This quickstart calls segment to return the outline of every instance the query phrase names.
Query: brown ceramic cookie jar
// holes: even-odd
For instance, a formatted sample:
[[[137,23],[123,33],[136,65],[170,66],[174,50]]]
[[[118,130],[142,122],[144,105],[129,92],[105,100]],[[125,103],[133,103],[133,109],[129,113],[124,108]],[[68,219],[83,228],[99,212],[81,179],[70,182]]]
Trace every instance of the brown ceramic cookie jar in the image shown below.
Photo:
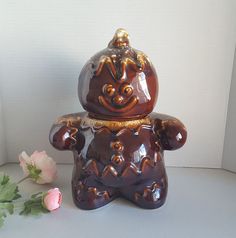
[[[184,145],[187,135],[184,125],[177,119],[170,116],[152,112],[157,99],[158,91],[158,82],[155,70],[148,57],[143,53],[131,47],[128,33],[123,29],[118,29],[107,48],[93,56],[82,69],[79,78],[78,91],[80,102],[86,111],[63,116],[58,119],[52,127],[50,134],[50,143],[59,150],[72,150],[74,155],[74,168],[72,178],[72,193],[75,204],[81,209],[93,209],[103,206],[118,197],[126,198],[140,207],[151,209],[160,207],[166,200],[168,185],[164,162],[164,150],[175,150]]]

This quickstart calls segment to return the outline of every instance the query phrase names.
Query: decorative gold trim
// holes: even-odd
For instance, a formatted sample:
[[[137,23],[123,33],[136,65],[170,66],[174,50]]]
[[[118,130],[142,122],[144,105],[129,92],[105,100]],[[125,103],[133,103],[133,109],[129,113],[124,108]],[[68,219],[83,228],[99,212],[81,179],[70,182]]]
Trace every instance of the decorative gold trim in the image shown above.
[[[99,76],[101,73],[104,66],[105,65],[107,66],[114,79],[121,83],[124,82],[126,75],[126,69],[128,65],[131,65],[137,73],[143,71],[147,62],[150,64],[150,62],[148,58],[145,54],[140,51],[137,52],[137,58],[136,60],[130,57],[122,57],[122,59],[120,63],[121,67],[121,76],[118,80],[117,78],[116,67],[115,69],[114,63],[110,57],[105,55],[101,56],[99,60],[98,61],[98,65],[95,71],[95,76]]]
[[[141,51],[135,49],[129,46],[129,36],[127,32],[123,29],[118,29],[115,34],[113,38],[110,42],[108,46],[111,50],[109,52],[105,52],[97,61],[96,59],[96,64],[97,66],[95,72],[95,76],[99,76],[100,75],[102,71],[104,66],[106,66],[111,74],[112,74],[113,78],[120,83],[124,82],[126,78],[126,70],[128,66],[130,66],[137,72],[142,72],[147,64],[151,64],[151,63],[148,57]],[[115,48],[120,48],[121,52],[125,50],[125,52],[120,55],[119,56],[119,51],[115,50]],[[121,75],[119,75],[118,76],[116,67],[120,67]],[[117,61],[116,59],[118,56],[119,60]],[[133,52],[132,54],[128,53],[132,51]],[[125,48],[123,47],[127,47],[127,49]],[[119,76],[120,78],[117,77]]]
[[[161,187],[157,182],[153,182],[151,186],[148,186],[144,188],[143,193],[137,192],[135,192],[134,196],[136,201],[139,201],[141,199],[149,199],[150,201],[150,198],[152,202],[158,202],[160,199]],[[155,193],[157,193],[157,191],[159,196],[155,196]]]
[[[106,56],[104,55],[100,57],[97,69],[95,71],[95,75],[98,76],[99,76],[102,70],[104,65],[106,64],[110,67],[108,67],[114,79],[115,77],[116,79],[116,70],[114,64],[109,56]]]
[[[129,177],[132,173],[136,175],[140,175],[146,172],[149,172],[148,169],[154,169],[157,164],[157,161],[152,160],[148,157],[143,157],[142,160],[141,164],[138,166],[133,162],[128,162],[120,173],[110,164],[106,165],[100,173],[99,172],[98,166],[98,162],[93,159],[91,159],[87,162],[83,168],[84,170],[96,175],[96,176],[101,177],[103,178],[108,176],[111,175],[115,177]],[[121,156],[119,156],[121,160],[125,161],[123,160],[125,159]],[[111,160],[113,162],[114,155]],[[158,156],[159,158],[160,160],[160,156]]]
[[[143,125],[151,125],[151,121],[149,117],[147,117],[140,119],[125,121],[114,121],[100,120],[88,117],[89,116],[87,116],[82,119],[81,124],[85,126],[101,128],[99,127],[105,127],[110,129],[111,130],[119,130],[125,128],[135,129],[140,126]]]
[[[76,116],[73,114],[67,114],[69,115],[65,115],[60,117],[56,120],[54,124],[58,125],[63,124],[69,127],[72,127],[78,124],[80,124],[81,120],[81,117],[80,116]]]

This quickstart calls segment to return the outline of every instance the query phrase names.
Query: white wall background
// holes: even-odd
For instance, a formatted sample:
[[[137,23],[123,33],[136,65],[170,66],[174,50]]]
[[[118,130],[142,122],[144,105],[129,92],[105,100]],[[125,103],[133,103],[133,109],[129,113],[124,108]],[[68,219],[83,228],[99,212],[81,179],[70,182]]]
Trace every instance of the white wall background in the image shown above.
[[[72,154],[68,152],[58,152],[49,145],[48,138],[48,133],[52,123],[57,116],[68,113],[82,110],[77,97],[77,79],[82,66],[94,54],[105,47],[118,27],[126,28],[130,32],[132,46],[145,52],[152,60],[158,71],[160,86],[159,100],[155,109],[156,112],[161,112],[176,116],[184,122],[189,132],[188,142],[182,150],[166,153],[166,165],[179,166],[221,167],[225,125],[235,43],[236,29],[235,0],[197,0],[193,1],[185,0],[172,1],[150,0],[143,1],[131,0],[110,1],[48,0],[35,1],[29,0],[13,1],[9,0],[0,2],[1,66],[3,106],[5,122],[5,133],[8,161],[16,161],[18,153],[25,149],[29,154],[36,150],[45,150],[59,162],[72,162]]]
[[[236,98],[236,51],[235,49],[234,64],[231,85],[229,101],[228,105],[228,109],[227,124],[225,132],[225,139],[224,148],[222,168],[236,172],[236,121],[236,104],[235,106]]]
[[[4,124],[3,120],[4,118],[3,114],[2,99],[2,95],[1,91],[2,89],[2,85],[1,78],[2,80],[1,74],[0,72],[0,165],[1,165],[5,163],[7,159],[6,152],[5,136],[4,129]]]
[[[0,165],[4,164],[6,161],[6,154],[5,139],[4,135],[6,134],[4,134],[3,113],[1,99],[1,94],[0,96]]]

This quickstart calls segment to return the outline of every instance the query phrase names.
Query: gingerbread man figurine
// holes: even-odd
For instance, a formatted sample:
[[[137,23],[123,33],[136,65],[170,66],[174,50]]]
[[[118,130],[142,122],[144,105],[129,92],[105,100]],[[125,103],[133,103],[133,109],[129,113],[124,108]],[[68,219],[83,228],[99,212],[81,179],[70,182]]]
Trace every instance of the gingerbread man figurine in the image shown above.
[[[107,48],[98,53],[89,60],[83,68],[79,76],[78,93],[81,104],[86,111],[63,116],[58,119],[52,127],[50,134],[50,143],[59,150],[72,150],[74,155],[74,168],[72,178],[72,193],[75,204],[81,209],[93,209],[103,206],[118,197],[122,197],[129,200],[140,207],[150,209],[157,208],[165,203],[168,185],[164,162],[164,150],[175,150],[184,145],[187,135],[184,125],[177,119],[170,116],[152,112],[157,99],[158,91],[158,82],[155,70],[148,57],[143,53],[131,47],[128,33],[123,29],[118,29]]]

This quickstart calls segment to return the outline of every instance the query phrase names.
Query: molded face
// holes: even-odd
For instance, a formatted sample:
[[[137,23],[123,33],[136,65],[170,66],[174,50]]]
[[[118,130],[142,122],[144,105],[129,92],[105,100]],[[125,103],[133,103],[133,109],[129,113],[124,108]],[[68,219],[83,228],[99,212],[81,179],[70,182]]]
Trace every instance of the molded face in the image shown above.
[[[142,117],[148,114],[152,111],[156,101],[158,92],[158,87],[157,76],[154,68],[147,57],[142,52],[135,50],[129,46],[127,38],[123,38],[117,42],[116,35],[108,48],[100,52],[90,59],[90,60],[84,67],[81,72],[79,79],[78,93],[82,105],[93,117],[107,119],[122,119]],[[126,43],[122,46],[122,40]]]

